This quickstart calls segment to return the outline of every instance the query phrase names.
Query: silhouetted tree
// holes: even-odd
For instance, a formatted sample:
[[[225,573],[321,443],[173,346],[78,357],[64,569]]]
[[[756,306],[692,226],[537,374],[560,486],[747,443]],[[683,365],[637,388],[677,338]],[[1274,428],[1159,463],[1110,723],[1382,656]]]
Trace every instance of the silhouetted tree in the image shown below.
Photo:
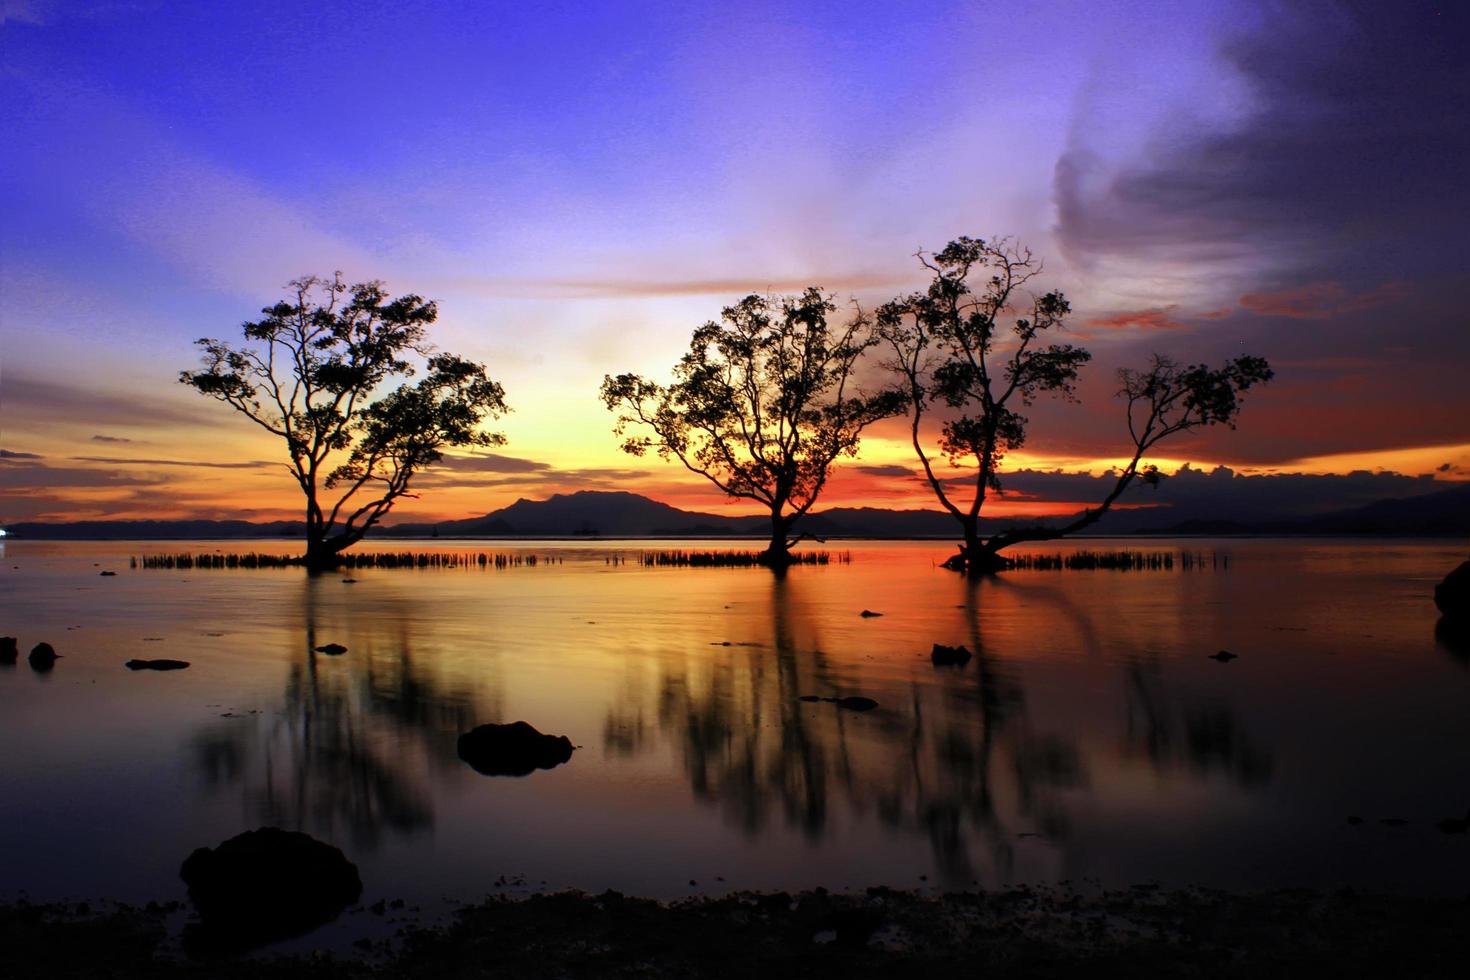
[[[605,377],[600,393],[610,411],[620,412],[614,432],[622,437],[631,424],[653,433],[627,437],[621,448],[638,457],[655,448],[663,459],[675,459],[731,496],[757,501],[770,511],[771,538],[761,560],[777,568],[789,564],[793,524],[815,504],[839,455],[855,456],[863,427],[900,410],[901,400],[894,392],[869,395],[855,391],[854,369],[863,352],[878,342],[870,321],[859,313],[840,329],[829,326],[828,317],[837,307],[814,286],[797,297],[769,298],[751,295],[722,311],[722,322],[709,322],[694,331],[689,350],[674,368],[674,382],[666,387],[634,374]]]
[[[289,469],[306,498],[307,566],[316,571],[336,566],[338,553],[361,539],[408,492],[415,473],[440,459],[445,446],[491,446],[504,443],[503,436],[478,430],[481,421],[508,411],[501,386],[488,377],[484,367],[453,355],[434,352],[425,340],[425,328],[437,318],[436,304],[411,293],[389,301],[381,281],[346,286],[339,273],[329,279],[311,276],[291,281],[288,300],[263,309],[263,319],[242,325],[246,344],[236,347],[220,340],[202,339],[204,369],[181,372],[180,381],[229,405],[286,443]],[[381,391],[393,379],[414,376],[413,355],[424,359],[422,379]],[[323,501],[324,491],[337,499]]]
[[[988,492],[1001,490],[999,466],[1006,452],[1023,446],[1029,420],[1017,410],[1048,394],[1074,400],[1079,369],[1091,359],[1089,351],[1070,344],[1047,344],[1042,339],[1063,328],[1071,306],[1060,291],[1028,295],[1025,309],[1016,310],[1024,285],[1042,271],[1030,251],[1003,240],[991,243],[962,236],[936,254],[918,256],[933,278],[927,290],[888,302],[876,312],[877,329],[896,355],[894,364],[910,406],[912,444],[938,501],[962,526],[964,544],[946,566],[975,575],[1005,568],[1001,550],[1021,542],[1055,539],[1086,528],[1104,515],[1137,477],[1156,484],[1162,475],[1143,459],[1158,442],[1178,432],[1219,424],[1234,425],[1242,392],[1274,376],[1264,358],[1240,356],[1217,370],[1201,365],[1183,366],[1156,354],[1146,371],[1121,370],[1119,394],[1125,399],[1132,456],[1103,500],[1064,526],[1014,528],[983,538],[978,524]],[[925,410],[936,402],[947,409],[938,447],[953,466],[974,465],[974,491],[968,503],[957,500],[935,469],[920,429]],[[984,276],[983,284],[971,284],[971,275]]]

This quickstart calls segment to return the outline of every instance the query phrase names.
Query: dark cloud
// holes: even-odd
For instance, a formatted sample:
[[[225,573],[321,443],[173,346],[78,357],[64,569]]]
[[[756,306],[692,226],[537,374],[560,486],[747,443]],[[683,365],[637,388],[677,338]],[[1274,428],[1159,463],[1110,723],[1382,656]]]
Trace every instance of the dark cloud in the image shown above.
[[[91,437],[92,441],[111,444],[123,444],[133,442],[133,440],[126,438],[96,434]]]
[[[36,454],[0,449],[0,459],[19,460],[39,460],[44,457]]]
[[[546,471],[552,468],[550,464],[538,461],[495,454],[483,454],[471,456],[444,456],[434,467],[461,473],[470,472],[501,473],[525,473]]]
[[[562,489],[629,489],[627,483],[647,480],[650,476],[646,471],[620,468],[587,468],[560,470],[546,466],[533,471],[504,473],[492,471],[482,476],[473,472],[466,474],[454,472],[436,466],[425,470],[415,477],[415,486],[421,489],[466,489],[523,488],[529,491],[545,488],[550,492]]]
[[[254,469],[284,465],[276,462],[260,460],[233,462],[213,462],[189,460],[146,458],[132,458],[79,456],[72,457],[73,461],[123,466],[148,466],[193,467],[228,469]]]
[[[1133,510],[1109,518],[1104,530],[1118,530],[1124,526],[1165,525],[1186,519],[1214,519],[1243,521],[1288,521],[1362,507],[1385,499],[1411,498],[1462,484],[1429,476],[1413,476],[1392,472],[1358,472],[1322,475],[1294,473],[1241,474],[1226,467],[1203,469],[1186,465],[1154,487],[1135,481],[1119,503],[1151,510],[1146,519]],[[1116,475],[1023,470],[1002,475],[1003,492],[990,498],[995,503],[1050,503],[1080,507],[1098,503],[1115,485]],[[967,503],[974,478],[946,480],[946,488],[959,493]]]
[[[49,424],[64,421],[74,421],[93,425],[103,422],[120,425],[214,425],[228,415],[222,409],[219,413],[187,409],[183,404],[162,398],[107,392],[91,386],[9,374],[0,390],[7,414],[21,414],[42,418]]]
[[[42,491],[69,488],[113,487],[154,485],[167,482],[164,478],[153,475],[126,474],[115,470],[78,467],[55,467],[38,464],[10,465],[0,467],[0,487],[17,491],[38,490]]]
[[[1192,139],[1188,129],[1158,134],[1153,156],[1121,171],[1109,170],[1087,143],[1085,119],[1054,171],[1059,240],[1069,258],[1083,266],[1103,257],[1142,259],[1268,256],[1277,267],[1350,273],[1355,280],[1452,271],[1460,259],[1464,215],[1470,212],[1470,182],[1463,179],[1470,142],[1464,107],[1470,104],[1470,61],[1465,52],[1470,6],[1462,4],[1387,4],[1371,0],[1276,5],[1262,11],[1257,31],[1228,41],[1221,51],[1248,89],[1254,115],[1232,130]]]
[[[914,468],[905,466],[889,464],[885,465],[858,465],[850,467],[854,471],[868,475],[880,477],[910,477],[915,475]]]

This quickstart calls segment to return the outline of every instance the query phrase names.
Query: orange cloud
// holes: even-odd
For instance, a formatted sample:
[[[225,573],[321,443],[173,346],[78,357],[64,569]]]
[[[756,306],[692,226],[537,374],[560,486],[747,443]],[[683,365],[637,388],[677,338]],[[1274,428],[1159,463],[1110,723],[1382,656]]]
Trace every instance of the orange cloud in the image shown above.
[[[1173,317],[1178,305],[1171,305],[1166,307],[1132,311],[1126,311],[1094,317],[1086,321],[1085,326],[1112,329],[1122,329],[1133,327],[1144,330],[1178,329],[1184,327],[1183,323]]]
[[[1370,290],[1356,294],[1349,292],[1340,282],[1322,281],[1288,289],[1271,292],[1255,292],[1242,295],[1239,301],[1242,307],[1263,316],[1281,316],[1305,319],[1321,319],[1337,314],[1361,311],[1399,300],[1408,294],[1408,285],[1399,281],[1386,282]]]

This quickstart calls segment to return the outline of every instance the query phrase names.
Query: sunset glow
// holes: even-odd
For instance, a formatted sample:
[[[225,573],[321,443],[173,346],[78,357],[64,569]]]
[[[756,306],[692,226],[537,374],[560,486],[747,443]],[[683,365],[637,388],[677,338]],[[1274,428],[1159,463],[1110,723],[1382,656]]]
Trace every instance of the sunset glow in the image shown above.
[[[961,234],[1015,235],[1046,261],[1045,285],[1068,291],[1073,339],[1093,349],[1077,405],[1036,404],[1030,440],[1006,468],[1095,474],[1121,463],[1126,443],[1112,374],[1155,350],[1211,363],[1246,349],[1270,358],[1278,375],[1231,430],[1174,443],[1158,465],[1254,474],[1389,471],[1447,481],[1470,478],[1470,406],[1461,379],[1470,341],[1449,268],[1433,256],[1451,207],[1430,163],[1392,217],[1349,190],[1422,159],[1408,130],[1369,137],[1322,130],[1316,177],[1246,172],[1233,185],[1238,207],[1227,215],[1203,197],[1164,214],[1153,191],[1182,173],[1205,174],[1236,146],[1263,146],[1288,118],[1328,118],[1310,79],[1336,65],[1303,62],[1295,79],[1264,68],[1307,20],[1243,3],[1116,9],[1062,2],[997,24],[987,5],[942,10],[916,5],[752,7],[745,12],[595,10],[354,13],[349,5],[308,23],[290,5],[158,10],[40,2],[5,5],[3,123],[11,136],[0,198],[4,211],[1,521],[163,517],[289,517],[300,508],[271,439],[175,384],[199,336],[229,336],[298,274],[333,270],[439,300],[436,344],[487,364],[512,406],[503,458],[460,461],[428,474],[393,519],[441,519],[487,513],[516,499],[584,489],[630,489],[693,508],[740,509],[683,468],[621,455],[595,389],[608,371],[665,376],[694,328],[742,295],[821,285],[868,308],[925,282],[912,254]],[[875,427],[824,496],[824,506],[932,507],[900,420]],[[1284,228],[1270,210],[1285,181],[1310,205],[1307,217]],[[1056,512],[1083,502],[1016,499],[996,500],[994,514]],[[1384,100],[1402,91],[1388,76],[1358,79]],[[312,38],[312,81],[296,70],[304,37]],[[1384,259],[1385,234],[1414,244]],[[380,76],[355,70],[364,61],[397,66]],[[1050,52],[1040,75],[1030,52]]]

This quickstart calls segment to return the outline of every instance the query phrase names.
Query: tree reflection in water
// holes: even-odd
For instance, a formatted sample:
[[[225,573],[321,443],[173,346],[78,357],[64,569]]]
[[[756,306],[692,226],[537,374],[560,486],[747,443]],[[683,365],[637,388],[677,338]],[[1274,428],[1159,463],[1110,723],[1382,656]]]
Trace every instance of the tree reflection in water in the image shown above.
[[[925,837],[946,885],[1013,881],[1018,847],[1051,844],[1059,863],[1071,831],[1066,792],[1090,786],[1088,765],[1073,736],[1044,730],[1031,715],[1017,669],[992,652],[985,626],[984,606],[1019,605],[1021,597],[1045,609],[1033,615],[1069,622],[1084,653],[1100,649],[1094,625],[1064,596],[1064,591],[988,579],[966,584],[963,603],[964,641],[976,656],[963,670],[937,669],[915,657],[907,681],[869,679],[884,691],[864,690],[860,658],[829,656],[802,596],[801,575],[773,578],[768,609],[750,619],[762,642],[714,648],[663,663],[653,683],[634,675],[604,723],[604,751],[627,756],[653,751],[659,733],[676,753],[695,798],[720,807],[732,824],[757,837],[777,818],[814,841],[837,833],[849,819],[872,815],[895,832]],[[1225,702],[1205,700],[1171,707],[1156,664],[1139,661],[1126,668],[1124,761],[1142,756],[1159,771],[1186,764],[1195,774],[1220,770],[1247,788],[1269,780],[1273,760],[1247,737]],[[871,713],[855,715],[797,699],[809,695],[873,694],[883,703]],[[954,643],[960,636],[914,636],[915,654],[934,641]]]
[[[208,793],[242,786],[248,818],[263,824],[303,830],[330,840],[348,839],[356,849],[376,848],[383,835],[408,836],[432,828],[434,816],[426,778],[435,768],[454,764],[457,734],[471,726],[480,698],[465,686],[447,687],[441,677],[414,658],[413,611],[401,596],[384,597],[368,608],[351,609],[349,653],[335,658],[314,652],[327,639],[318,636],[324,581],[308,578],[303,585],[300,655],[290,664],[279,710],[216,722],[196,737],[194,745],[200,778]]]
[[[800,576],[773,577],[764,642],[715,651],[665,665],[654,687],[657,726],[674,747],[696,798],[721,806],[732,823],[757,836],[777,816],[815,841],[833,832],[834,807],[854,816],[872,814],[892,829],[926,836],[947,879],[966,884],[979,874],[1008,875],[1015,832],[1024,827],[1060,837],[1066,832],[1061,810],[1050,801],[1050,788],[1077,785],[1085,779],[1078,753],[1063,737],[1035,735],[1028,723],[1020,687],[985,649],[979,630],[979,585],[971,589],[967,611],[975,662],[961,674],[948,674],[940,683],[914,676],[906,686],[907,703],[885,703],[870,713],[855,716],[829,705],[799,702],[801,695],[839,696],[863,693],[859,664],[827,655],[801,595]],[[638,697],[648,689],[634,684],[605,722],[605,751],[632,755],[651,748],[648,714]],[[977,839],[986,851],[984,871],[970,850]],[[997,800],[1006,799],[1008,814],[1003,820]],[[934,669],[916,661],[914,671]]]

